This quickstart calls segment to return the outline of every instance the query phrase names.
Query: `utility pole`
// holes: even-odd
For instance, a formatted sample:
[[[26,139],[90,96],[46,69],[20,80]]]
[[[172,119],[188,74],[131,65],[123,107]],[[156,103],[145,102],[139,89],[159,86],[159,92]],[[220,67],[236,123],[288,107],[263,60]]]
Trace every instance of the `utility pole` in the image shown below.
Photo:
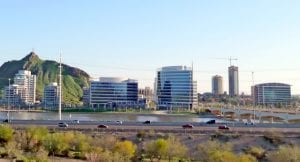
[[[61,110],[62,96],[62,62],[61,64],[62,60],[62,57],[60,52],[60,56],[59,71],[59,120],[63,119],[62,118],[61,114]]]

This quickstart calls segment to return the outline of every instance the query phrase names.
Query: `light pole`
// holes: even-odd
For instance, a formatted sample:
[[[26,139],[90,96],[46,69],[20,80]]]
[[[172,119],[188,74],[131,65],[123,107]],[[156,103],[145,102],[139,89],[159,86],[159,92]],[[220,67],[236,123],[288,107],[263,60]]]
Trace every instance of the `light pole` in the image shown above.
[[[59,120],[63,119],[62,118],[61,113],[62,97],[62,66],[61,61],[62,63],[61,55],[60,53],[60,57],[59,70]]]

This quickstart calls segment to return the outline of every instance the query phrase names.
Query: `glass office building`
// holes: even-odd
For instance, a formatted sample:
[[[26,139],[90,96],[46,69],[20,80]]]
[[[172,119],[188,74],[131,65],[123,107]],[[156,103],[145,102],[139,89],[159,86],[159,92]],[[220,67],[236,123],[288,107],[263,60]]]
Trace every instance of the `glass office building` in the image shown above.
[[[157,76],[155,82],[155,89],[157,105],[157,109],[177,109],[181,108],[184,109],[192,109],[197,103],[197,82],[193,80],[193,69],[185,66],[169,66],[167,67],[163,67],[157,71]]]
[[[252,96],[256,105],[275,105],[280,103],[281,104],[286,105],[290,105],[291,99],[291,86],[287,84],[279,83],[265,83],[261,84],[258,84],[252,87]]]
[[[90,105],[94,108],[109,108],[126,107],[130,107],[135,106],[138,102],[138,82],[135,80],[129,79],[117,78],[101,77],[99,81],[91,81],[90,88]]]

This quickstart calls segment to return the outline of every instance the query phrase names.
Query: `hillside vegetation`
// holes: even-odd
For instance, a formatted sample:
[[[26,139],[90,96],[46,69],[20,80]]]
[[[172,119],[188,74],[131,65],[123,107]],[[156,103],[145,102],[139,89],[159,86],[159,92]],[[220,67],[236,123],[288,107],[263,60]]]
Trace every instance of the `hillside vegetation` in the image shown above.
[[[37,100],[42,100],[44,87],[45,86],[52,82],[58,82],[59,67],[59,63],[55,61],[43,60],[38,57],[38,55],[33,52],[27,55],[27,56],[20,60],[16,60],[7,62],[3,64],[0,68],[0,89],[2,89],[8,85],[8,78],[14,78],[14,75],[20,70],[29,70],[33,74],[37,75]],[[85,72],[77,68],[73,67],[63,64],[63,69],[62,73],[63,77],[63,103],[68,104],[78,104],[83,96],[82,87],[88,86],[89,82],[89,75]]]

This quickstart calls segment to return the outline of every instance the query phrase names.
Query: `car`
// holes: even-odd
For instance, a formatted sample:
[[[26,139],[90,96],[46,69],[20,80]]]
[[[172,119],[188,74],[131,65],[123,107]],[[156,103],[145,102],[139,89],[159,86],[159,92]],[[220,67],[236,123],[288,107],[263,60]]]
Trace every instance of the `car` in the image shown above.
[[[230,128],[226,125],[221,125],[217,128],[220,129],[225,130],[229,130]]]
[[[10,119],[6,119],[2,121],[5,123],[11,123],[11,120]]]
[[[216,120],[210,120],[205,123],[207,124],[215,124],[216,122]]]
[[[116,123],[122,125],[124,123],[121,121],[116,121]]]
[[[58,126],[61,127],[67,128],[68,126],[68,124],[66,123],[58,123]]]
[[[100,128],[108,128],[108,126],[103,124],[101,124],[96,127]]]
[[[186,124],[181,126],[185,129],[187,129],[185,128],[192,129],[194,126],[192,124]]]
[[[152,121],[148,120],[144,122],[142,123],[144,124],[151,124],[151,122]]]
[[[255,125],[254,122],[250,121],[251,122],[245,122],[245,125],[250,125],[254,126]]]
[[[79,124],[81,122],[78,120],[73,120],[72,123]]]

